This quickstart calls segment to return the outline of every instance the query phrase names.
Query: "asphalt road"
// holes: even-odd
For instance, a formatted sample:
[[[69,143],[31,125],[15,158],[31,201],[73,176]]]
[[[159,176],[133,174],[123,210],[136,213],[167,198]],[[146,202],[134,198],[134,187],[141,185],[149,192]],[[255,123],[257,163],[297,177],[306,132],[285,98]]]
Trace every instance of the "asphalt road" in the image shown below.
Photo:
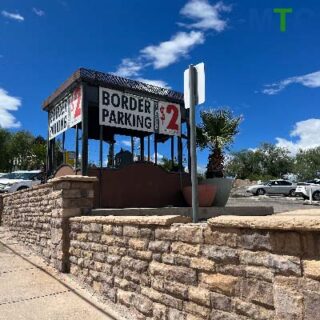
[[[319,204],[314,203],[313,205],[308,204],[308,201],[306,201],[301,198],[290,197],[280,196],[248,196],[244,197],[230,197],[227,206],[272,206],[275,213],[280,213],[290,211],[299,210],[320,208]]]

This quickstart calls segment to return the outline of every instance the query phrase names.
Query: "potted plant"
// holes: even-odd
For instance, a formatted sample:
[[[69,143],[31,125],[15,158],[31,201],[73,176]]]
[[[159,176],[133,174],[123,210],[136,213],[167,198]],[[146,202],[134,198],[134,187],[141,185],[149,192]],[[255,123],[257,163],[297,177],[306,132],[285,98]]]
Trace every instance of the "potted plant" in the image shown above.
[[[239,126],[242,119],[242,116],[236,117],[229,109],[212,109],[205,111],[201,111],[200,115],[202,123],[197,128],[197,143],[200,149],[209,149],[209,153],[206,174],[206,179],[201,183],[217,185],[217,191],[213,205],[216,206],[225,206],[228,200],[234,179],[226,178],[224,176],[224,165],[225,159],[224,152],[230,147],[239,131]]]

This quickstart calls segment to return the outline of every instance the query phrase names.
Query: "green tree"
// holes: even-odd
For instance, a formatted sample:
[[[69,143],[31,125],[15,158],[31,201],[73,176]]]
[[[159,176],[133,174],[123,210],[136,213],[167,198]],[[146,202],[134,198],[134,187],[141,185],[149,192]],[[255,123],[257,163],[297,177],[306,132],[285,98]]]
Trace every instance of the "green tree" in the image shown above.
[[[47,142],[42,136],[38,136],[33,140],[32,147],[32,157],[30,165],[30,169],[39,169],[45,166],[46,160],[47,146]]]
[[[208,178],[219,177],[223,177],[224,165],[224,152],[233,142],[235,137],[239,131],[239,127],[242,117],[235,117],[231,111],[226,109],[216,109],[218,110],[201,111],[200,116],[202,121],[201,125],[197,129],[197,144],[202,149],[209,148],[209,153],[206,176]]]
[[[0,127],[0,172],[4,171],[5,172],[10,171],[11,167],[10,160],[10,143],[12,138],[12,134],[7,130]]]
[[[308,180],[313,179],[320,176],[320,147],[315,148],[306,150],[301,150],[297,153],[294,168],[294,172],[299,176],[297,177],[301,180]]]
[[[267,143],[263,143],[257,150],[244,150],[232,153],[232,158],[227,165],[226,170],[229,175],[235,176],[241,179],[260,180],[266,180],[280,178],[285,174],[293,172],[294,168],[294,158],[290,156],[289,150]]]

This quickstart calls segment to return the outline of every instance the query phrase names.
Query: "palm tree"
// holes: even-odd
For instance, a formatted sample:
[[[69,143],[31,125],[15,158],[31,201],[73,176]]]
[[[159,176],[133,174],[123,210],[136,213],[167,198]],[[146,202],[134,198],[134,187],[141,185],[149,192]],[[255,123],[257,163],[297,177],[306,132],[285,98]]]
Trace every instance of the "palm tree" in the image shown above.
[[[235,117],[231,111],[226,109],[218,109],[214,110],[213,109],[206,111],[201,111],[200,115],[202,123],[197,129],[197,144],[202,149],[208,148],[210,152],[209,154],[207,167],[206,178],[223,177],[224,163],[224,151],[233,143],[235,135],[239,133],[239,125],[242,119],[242,116]]]

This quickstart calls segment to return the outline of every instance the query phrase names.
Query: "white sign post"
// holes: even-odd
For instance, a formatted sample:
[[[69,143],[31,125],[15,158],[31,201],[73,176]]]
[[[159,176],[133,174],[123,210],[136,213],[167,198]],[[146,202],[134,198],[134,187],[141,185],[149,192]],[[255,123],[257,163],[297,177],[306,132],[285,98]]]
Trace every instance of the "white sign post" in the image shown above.
[[[195,110],[195,106],[204,102],[205,100],[205,80],[204,63],[201,63],[195,66],[190,65],[188,69],[184,71],[184,93],[185,107],[190,109],[190,139],[191,171],[192,193],[192,210],[193,222],[196,223],[198,219],[198,192],[197,169],[196,146],[196,131]]]

